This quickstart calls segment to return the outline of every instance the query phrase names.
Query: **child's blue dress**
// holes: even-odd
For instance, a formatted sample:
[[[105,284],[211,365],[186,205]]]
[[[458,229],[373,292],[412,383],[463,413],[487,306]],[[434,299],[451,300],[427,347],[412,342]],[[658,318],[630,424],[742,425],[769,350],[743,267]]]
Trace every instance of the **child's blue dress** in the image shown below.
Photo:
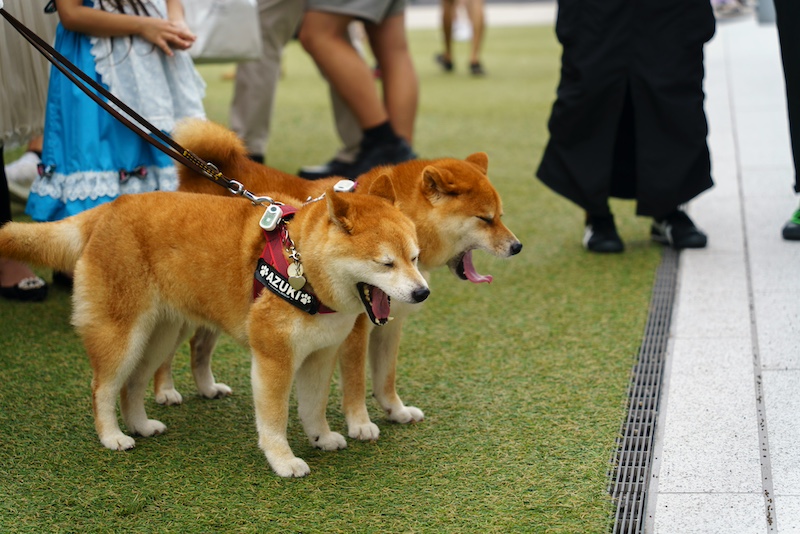
[[[36,221],[59,220],[112,200],[122,194],[177,189],[177,174],[172,159],[145,141],[88,97],[54,66],[51,73],[45,117],[44,142],[40,174],[32,186],[26,211]],[[152,44],[138,37],[96,38],[67,30],[59,24],[56,35],[56,49],[79,68],[109,89],[113,94],[162,131],[171,132],[176,120],[186,117],[205,117],[202,102],[205,84],[195,69],[187,52],[175,50],[175,56],[169,57]],[[162,14],[166,12],[165,0],[152,0],[148,2]],[[84,0],[84,5],[93,6],[93,0]]]

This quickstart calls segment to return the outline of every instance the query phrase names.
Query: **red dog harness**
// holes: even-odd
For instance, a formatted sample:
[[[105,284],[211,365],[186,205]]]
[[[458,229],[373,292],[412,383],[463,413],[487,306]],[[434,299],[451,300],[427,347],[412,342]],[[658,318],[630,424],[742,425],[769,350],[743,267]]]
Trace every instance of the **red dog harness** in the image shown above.
[[[258,262],[254,277],[253,288],[254,301],[265,287],[289,303],[312,315],[318,313],[335,313],[335,311],[320,303],[319,299],[312,291],[301,289],[296,289],[290,284],[288,274],[288,263],[283,253],[284,248],[289,240],[288,231],[284,222],[293,216],[297,209],[286,205],[280,206],[282,214],[280,223],[271,231],[264,229],[266,243]]]

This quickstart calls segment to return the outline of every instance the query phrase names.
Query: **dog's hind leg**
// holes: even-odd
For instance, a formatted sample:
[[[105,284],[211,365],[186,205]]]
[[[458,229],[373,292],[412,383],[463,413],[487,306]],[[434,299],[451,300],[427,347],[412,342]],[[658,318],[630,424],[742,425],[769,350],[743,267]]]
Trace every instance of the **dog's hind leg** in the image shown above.
[[[331,381],[336,361],[336,347],[322,349],[313,353],[307,357],[295,374],[295,381],[299,415],[306,433],[312,446],[325,450],[336,450],[346,448],[347,442],[341,434],[331,431],[326,418],[326,410]]]
[[[161,321],[155,326],[150,334],[142,357],[127,379],[121,392],[120,406],[123,418],[129,431],[133,434],[148,436],[158,435],[166,431],[166,426],[159,421],[147,417],[144,404],[145,391],[151,377],[159,366],[174,353],[178,345],[182,341],[181,334],[186,331],[183,321]]]
[[[135,447],[135,440],[121,431],[117,420],[116,401],[121,389],[121,380],[117,377],[106,377],[100,373],[96,372],[92,382],[92,401],[96,431],[101,442],[105,447],[114,450],[126,450]]]
[[[381,327],[372,329],[369,342],[369,352],[374,396],[386,413],[388,420],[399,423],[407,423],[420,421],[424,419],[424,413],[419,408],[404,405],[396,391],[396,368],[399,351],[403,319],[399,317]]]
[[[126,450],[134,447],[135,440],[122,432],[117,419],[116,402],[126,381],[138,364],[144,343],[142,334],[123,328],[110,328],[98,321],[79,328],[93,369],[92,390],[92,399],[95,427],[101,443],[106,447],[113,450]]]
[[[165,405],[178,405],[182,403],[182,396],[175,387],[172,375],[172,364],[175,354],[173,353],[156,371],[154,375],[154,387],[155,399],[158,404]]]
[[[73,322],[82,338],[93,371],[92,386],[92,404],[96,431],[102,444],[111,450],[126,450],[135,447],[135,440],[121,431],[117,417],[117,399],[123,386],[141,358],[147,335],[140,327],[132,326],[136,319],[132,316],[124,316],[116,320],[109,320],[107,299],[111,292],[97,291],[90,291],[83,282],[79,262],[73,292]],[[123,311],[131,311],[130,306]]]
[[[379,428],[370,419],[365,401],[366,393],[366,362],[369,331],[371,327],[365,314],[361,314],[357,320],[353,329],[339,349],[339,358],[341,377],[342,401],[342,407],[347,423],[349,437],[361,440],[377,440],[380,433]]]
[[[232,389],[225,384],[216,382],[211,369],[211,360],[213,351],[220,334],[218,330],[212,329],[207,327],[201,326],[196,331],[190,342],[191,350],[191,363],[193,376],[198,389],[203,396],[207,398],[221,398],[232,394]]]
[[[178,343],[175,348],[160,367],[156,371],[154,377],[154,385],[155,399],[158,404],[167,405],[178,405],[182,403],[182,396],[175,387],[172,372],[172,364],[175,355],[180,343]],[[183,327],[179,337],[182,340],[187,337],[193,325],[186,323]]]

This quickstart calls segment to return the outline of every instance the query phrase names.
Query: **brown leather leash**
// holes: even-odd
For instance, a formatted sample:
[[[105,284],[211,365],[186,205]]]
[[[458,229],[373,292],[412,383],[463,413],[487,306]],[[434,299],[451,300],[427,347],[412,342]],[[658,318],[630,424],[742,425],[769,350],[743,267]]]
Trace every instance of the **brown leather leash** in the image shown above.
[[[146,141],[176,161],[223,187],[233,194],[247,198],[255,205],[264,204],[281,204],[268,197],[255,195],[245,189],[242,183],[227,177],[212,163],[207,162],[179,144],[173,139],[150,123],[135,111],[78,68],[35,33],[0,6],[0,13],[19,33],[60,71],[88,96],[109,113]],[[115,109],[99,95],[101,95],[114,104],[125,113],[127,117]]]

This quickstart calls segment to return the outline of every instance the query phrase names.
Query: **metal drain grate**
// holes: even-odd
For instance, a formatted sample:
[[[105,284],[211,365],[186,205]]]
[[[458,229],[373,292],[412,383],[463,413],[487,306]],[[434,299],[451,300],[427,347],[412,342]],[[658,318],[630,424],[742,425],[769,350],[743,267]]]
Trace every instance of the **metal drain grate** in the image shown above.
[[[623,423],[609,474],[610,482],[608,490],[617,505],[612,533],[617,534],[631,534],[643,532],[645,520],[646,492],[649,483],[653,446],[663,372],[676,286],[679,252],[665,247],[661,263],[657,269],[644,336],[637,362],[634,366],[628,394],[629,404],[627,420]]]

